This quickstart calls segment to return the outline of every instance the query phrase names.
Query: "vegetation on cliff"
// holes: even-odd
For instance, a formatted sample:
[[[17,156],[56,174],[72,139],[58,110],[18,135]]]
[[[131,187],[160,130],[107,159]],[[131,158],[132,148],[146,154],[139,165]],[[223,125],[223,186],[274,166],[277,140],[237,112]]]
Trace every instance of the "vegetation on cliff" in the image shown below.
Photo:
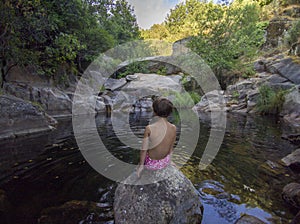
[[[153,25],[150,29],[141,31],[142,37],[146,39],[157,39],[166,40],[171,42],[185,38],[190,38],[188,46],[203,58],[216,74],[222,86],[225,87],[222,82],[222,76],[229,73],[236,74],[241,77],[248,77],[254,74],[253,67],[253,60],[261,54],[261,48],[265,45],[267,28],[271,19],[277,16],[283,11],[283,8],[290,4],[294,4],[297,2],[290,0],[284,0],[280,1],[270,0],[236,0],[228,5],[215,4],[209,1],[188,0],[177,5],[169,14],[163,23]],[[288,39],[289,47],[298,39],[300,32],[296,21],[295,26],[291,31]]]
[[[133,9],[125,0],[77,0],[63,1],[57,0],[51,1],[47,0],[43,1],[37,0],[26,1],[20,0],[5,0],[0,3],[1,22],[0,20],[0,55],[2,79],[5,81],[5,77],[11,67],[16,65],[21,66],[30,66],[33,72],[37,72],[38,74],[57,75],[59,69],[75,73],[83,71],[88,64],[100,53],[112,47],[117,44],[139,38],[139,31]]]

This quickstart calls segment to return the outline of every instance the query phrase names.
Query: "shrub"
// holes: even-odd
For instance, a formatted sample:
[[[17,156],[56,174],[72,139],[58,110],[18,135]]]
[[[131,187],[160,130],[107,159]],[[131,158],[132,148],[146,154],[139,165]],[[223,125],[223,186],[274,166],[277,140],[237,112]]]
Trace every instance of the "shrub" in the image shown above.
[[[282,90],[273,90],[270,86],[264,85],[259,88],[259,90],[260,96],[256,107],[258,111],[259,112],[263,114],[279,114],[282,108],[285,98],[287,91]]]
[[[167,73],[167,69],[164,65],[163,67],[161,67],[157,70],[157,74],[160,75],[161,75],[165,76]]]
[[[295,43],[297,42],[300,36],[300,20],[298,20],[294,22],[292,27],[291,28],[288,32],[288,33],[285,39],[285,43],[286,43],[288,47],[290,47]]]
[[[173,101],[174,106],[181,108],[190,108],[194,106],[195,104],[199,102],[201,98],[199,94],[195,92],[185,92],[183,93],[175,92],[170,94],[175,96],[175,99]]]
[[[125,71],[124,69],[123,72],[117,73],[117,78],[122,78],[127,76],[128,75],[136,73],[149,73],[148,64],[148,62],[146,61],[136,61],[130,64],[125,67]]]

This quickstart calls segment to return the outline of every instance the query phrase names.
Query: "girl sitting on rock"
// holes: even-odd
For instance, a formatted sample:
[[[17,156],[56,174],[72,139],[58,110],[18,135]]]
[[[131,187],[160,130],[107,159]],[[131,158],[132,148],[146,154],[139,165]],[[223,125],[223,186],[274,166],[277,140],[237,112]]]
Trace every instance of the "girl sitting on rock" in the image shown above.
[[[137,169],[137,174],[139,178],[144,167],[150,170],[158,170],[163,168],[170,164],[171,160],[171,155],[173,151],[173,147],[176,139],[176,126],[168,122],[167,118],[171,113],[173,109],[173,105],[172,102],[165,98],[159,96],[153,103],[152,107],[155,115],[153,119],[148,126],[147,125],[144,132],[144,136],[142,144],[142,148],[140,154],[140,160],[139,165]]]

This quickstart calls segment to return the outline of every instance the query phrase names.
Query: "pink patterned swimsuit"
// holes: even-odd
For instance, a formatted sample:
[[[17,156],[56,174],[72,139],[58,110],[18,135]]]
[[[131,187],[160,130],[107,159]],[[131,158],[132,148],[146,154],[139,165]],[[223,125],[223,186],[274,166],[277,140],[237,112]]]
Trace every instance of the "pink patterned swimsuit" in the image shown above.
[[[154,160],[150,158],[148,152],[147,152],[144,164],[145,167],[150,170],[157,170],[165,168],[166,166],[170,164],[170,156],[169,154],[164,158],[160,160]]]

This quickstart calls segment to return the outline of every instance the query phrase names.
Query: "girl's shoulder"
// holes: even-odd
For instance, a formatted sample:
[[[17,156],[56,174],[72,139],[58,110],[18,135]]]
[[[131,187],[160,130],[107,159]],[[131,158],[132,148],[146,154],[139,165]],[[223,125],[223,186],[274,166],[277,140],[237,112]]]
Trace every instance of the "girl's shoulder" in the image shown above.
[[[169,126],[174,129],[176,129],[176,126],[173,124],[169,122],[168,121]]]

